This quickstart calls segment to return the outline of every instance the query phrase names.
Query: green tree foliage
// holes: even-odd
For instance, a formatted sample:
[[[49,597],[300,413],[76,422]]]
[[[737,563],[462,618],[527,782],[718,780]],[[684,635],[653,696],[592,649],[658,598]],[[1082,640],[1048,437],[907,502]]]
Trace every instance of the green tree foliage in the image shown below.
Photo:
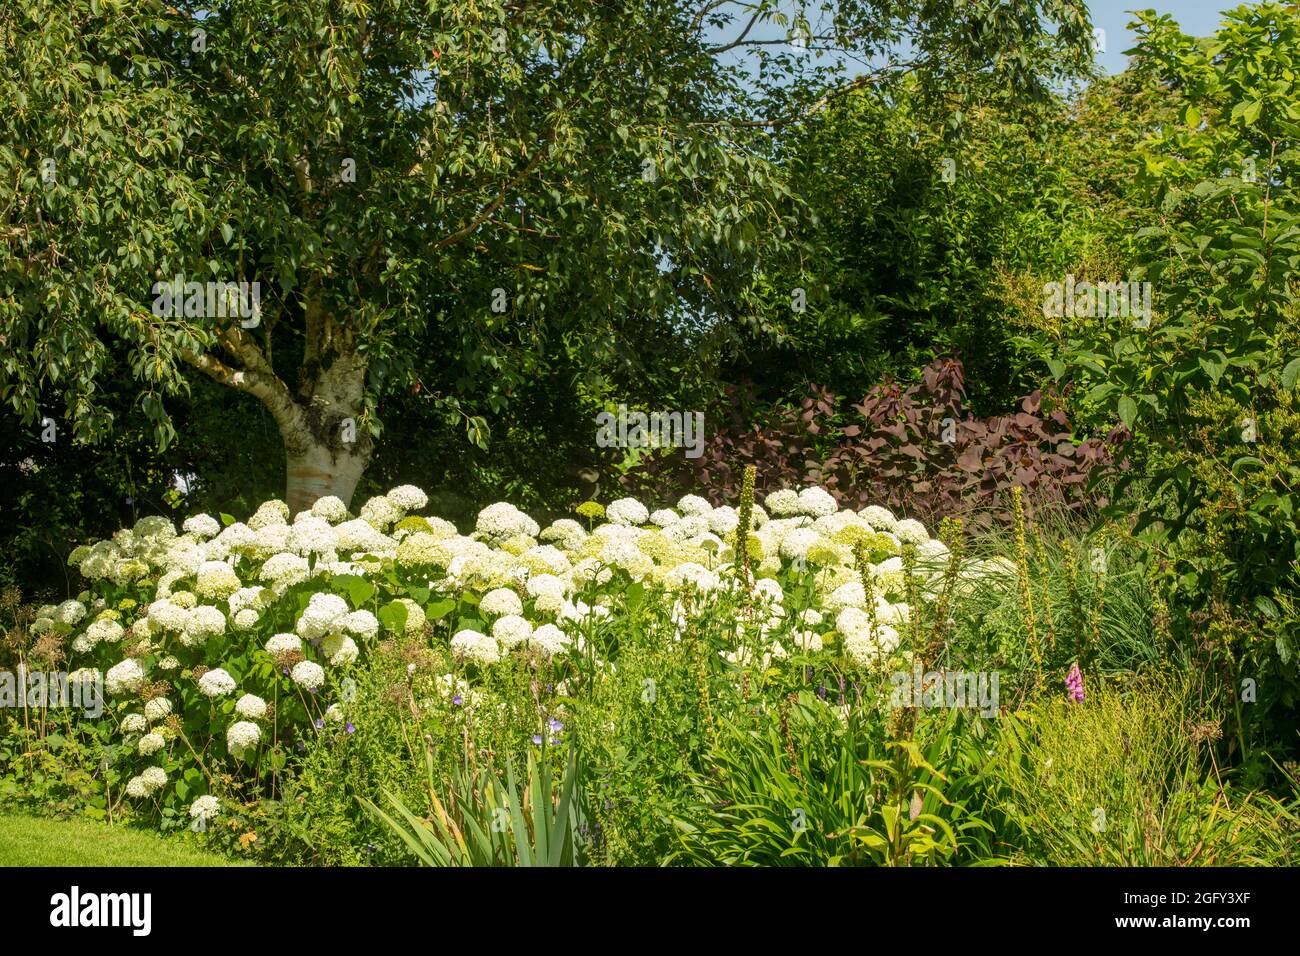
[[[1296,597],[1300,584],[1300,491],[1300,419],[1294,394],[1300,374],[1300,332],[1293,300],[1300,245],[1295,186],[1300,100],[1295,71],[1300,50],[1300,14],[1292,7],[1264,4],[1232,11],[1217,34],[1201,40],[1184,35],[1169,17],[1141,13],[1135,72],[1147,82],[1179,98],[1178,116],[1150,130],[1137,153],[1137,263],[1153,287],[1156,306],[1152,321],[1115,317],[1082,324],[1066,335],[1054,370],[1073,381],[1088,401],[1134,429],[1135,483],[1114,509],[1136,515],[1138,529],[1148,528],[1163,574],[1160,587],[1183,614],[1173,615],[1185,645],[1214,659],[1228,690],[1238,728],[1295,711],[1297,688]],[[1293,718],[1284,718],[1285,733],[1294,748]]]
[[[1085,49],[1089,22],[1077,0],[1028,0],[986,9],[961,2],[843,2],[792,22],[775,3],[451,3],[230,0],[218,4],[29,0],[0,14],[0,190],[6,258],[0,283],[4,398],[29,423],[40,419],[43,389],[54,391],[79,437],[103,436],[113,423],[98,394],[113,337],[126,343],[128,368],[161,444],[176,434],[165,397],[188,388],[195,370],[262,401],[286,446],[288,497],[295,508],[326,492],[348,497],[372,456],[382,400],[421,384],[421,367],[434,361],[451,383],[428,393],[482,447],[501,412],[563,339],[566,351],[584,357],[651,317],[651,329],[761,320],[750,292],[760,254],[775,262],[795,244],[795,209],[768,155],[770,130],[815,113],[838,94],[909,71],[929,90],[961,96],[967,76],[987,73],[1028,95],[1040,95],[1059,65]],[[264,288],[256,324],[200,314],[157,315],[157,283],[179,275],[191,281],[258,281]],[[850,81],[836,49],[865,61],[909,51]]]

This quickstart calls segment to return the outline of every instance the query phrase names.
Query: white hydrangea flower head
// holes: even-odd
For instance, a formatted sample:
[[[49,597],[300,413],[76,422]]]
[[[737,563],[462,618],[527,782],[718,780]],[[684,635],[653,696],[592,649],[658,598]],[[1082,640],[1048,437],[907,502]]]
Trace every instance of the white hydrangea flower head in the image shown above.
[[[753,585],[753,594],[759,600],[768,604],[780,605],[784,599],[784,592],[779,582],[769,577],[756,579]]]
[[[727,505],[716,508],[707,516],[710,532],[719,536],[724,536],[733,532],[739,527],[739,517],[736,511]]]
[[[309,560],[294,553],[282,552],[273,555],[266,560],[261,569],[259,579],[268,583],[276,592],[282,592],[290,587],[307,579],[310,572]]]
[[[144,718],[150,723],[155,723],[164,719],[172,712],[172,703],[166,698],[154,698],[147,701],[144,706]]]
[[[375,637],[379,630],[379,622],[373,613],[364,609],[360,609],[351,612],[342,618],[341,623],[342,630],[349,634],[359,638],[367,639]]]
[[[666,528],[680,521],[682,516],[674,510],[670,509],[659,509],[649,513],[649,519],[650,523],[662,528]]]
[[[575,583],[586,584],[594,582],[599,586],[607,583],[612,579],[613,573],[598,557],[587,557],[576,563],[571,575]]]
[[[145,785],[142,776],[137,775],[129,779],[125,788],[126,794],[130,797],[138,799],[147,797],[149,792]]]
[[[677,510],[684,516],[706,516],[713,510],[713,506],[704,497],[688,494],[679,499],[676,506]]]
[[[235,522],[221,530],[214,540],[223,543],[229,551],[242,551],[252,548],[256,542],[256,534],[253,528],[242,522]]]
[[[242,590],[238,576],[230,566],[224,562],[208,562],[200,569],[196,586],[196,593],[201,597],[211,600],[229,599],[236,593]]]
[[[87,611],[86,606],[80,601],[71,598],[59,604],[55,610],[54,616],[57,621],[70,627],[78,624],[86,615]]]
[[[567,575],[572,567],[572,563],[563,551],[551,545],[538,545],[528,549],[520,555],[520,563],[525,566],[531,571],[549,573],[559,576]]]
[[[198,682],[198,690],[210,699],[229,695],[236,689],[236,683],[231,675],[224,668],[215,668],[204,673]]]
[[[898,575],[904,573],[904,565],[901,556],[890,556],[872,567],[878,577],[883,578],[892,575]]]
[[[513,589],[503,587],[490,590],[484,594],[478,607],[482,613],[495,617],[521,615],[523,610],[523,605],[521,599]]]
[[[801,490],[798,495],[798,509],[799,513],[815,518],[832,515],[838,511],[838,505],[833,496],[823,488],[815,486],[811,486]]]
[[[121,731],[126,734],[144,733],[147,729],[148,725],[145,714],[132,713],[124,716],[121,723]]]
[[[543,541],[554,541],[563,549],[569,551],[577,550],[588,535],[587,531],[574,519],[561,518],[555,521],[545,529],[540,532],[539,539]]]
[[[447,549],[444,540],[426,532],[414,532],[403,537],[397,548],[397,559],[399,564],[407,567],[440,564]]]
[[[896,517],[886,508],[875,505],[869,505],[858,511],[859,515],[870,525],[873,530],[880,532],[893,532],[898,522]]]
[[[793,632],[793,644],[799,649],[806,652],[818,652],[824,650],[824,643],[820,635],[810,629],[804,629]]]
[[[248,520],[248,527],[255,531],[265,527],[287,524],[290,513],[288,506],[284,501],[273,499],[261,504],[254,515]]]
[[[125,634],[125,630],[116,620],[109,618],[101,618],[91,622],[84,635],[92,648],[102,642],[111,643],[121,642]]]
[[[893,625],[909,623],[910,618],[910,606],[905,602],[891,603],[880,598],[877,602],[876,614],[878,621],[883,624]]]
[[[928,539],[917,543],[917,555],[920,562],[932,565],[943,565],[947,563],[951,553],[947,545],[937,539]]]
[[[128,658],[109,668],[104,677],[105,689],[110,696],[119,696],[138,691],[145,681],[145,673],[139,661],[133,658]]]
[[[547,624],[542,625],[533,631],[527,642],[529,647],[540,651],[543,656],[548,658],[562,652],[568,647],[572,640],[563,630],[554,624]]]
[[[226,618],[218,608],[208,605],[201,605],[194,608],[188,613],[185,626],[180,639],[184,646],[196,646],[211,638],[223,635],[226,630]]]
[[[273,656],[295,652],[301,652],[303,647],[303,641],[297,634],[279,633],[268,639],[264,647],[267,653]]]
[[[355,662],[359,656],[359,648],[352,637],[336,633],[325,636],[321,644],[321,649],[332,666],[344,666]]]
[[[610,502],[606,509],[606,519],[615,524],[630,526],[637,526],[647,523],[649,516],[649,510],[635,498],[625,497]]]
[[[164,769],[158,766],[152,766],[147,768],[141,773],[140,777],[147,793],[151,794],[163,788],[167,782],[167,775]]]
[[[359,517],[381,530],[400,520],[403,516],[403,510],[386,496],[378,495],[367,500],[361,509]]]
[[[554,575],[542,573],[533,575],[529,578],[526,585],[526,590],[530,597],[537,599],[545,596],[558,597],[562,602],[567,592],[567,588],[564,580]]]
[[[342,621],[349,613],[347,602],[340,596],[323,592],[317,592],[311,596],[308,605],[303,611],[295,627],[296,632],[306,640],[314,640],[342,627]]]
[[[217,519],[207,514],[199,514],[187,518],[183,523],[183,531],[187,534],[191,535],[198,539],[203,540],[214,537],[221,532],[221,526]]]
[[[361,552],[382,554],[391,547],[391,540],[378,530],[370,523],[362,518],[356,518],[335,526],[335,531],[338,536],[338,552]]]
[[[199,821],[206,824],[212,821],[219,815],[220,803],[218,797],[211,795],[204,795],[199,797],[194,801],[189,809],[189,815],[192,820]]]
[[[668,587],[673,590],[689,587],[701,592],[711,592],[717,589],[721,582],[718,575],[704,566],[694,562],[682,562],[669,570],[665,576],[665,582]]]
[[[534,607],[537,612],[543,614],[560,614],[568,601],[563,596],[551,592],[540,594],[534,601]]]
[[[259,620],[259,616],[257,611],[251,608],[245,608],[235,613],[231,621],[235,630],[243,632],[253,629],[257,624]]]
[[[500,659],[500,649],[495,639],[490,635],[468,629],[459,631],[451,640],[450,645],[452,652],[458,659],[481,665],[494,663]]]
[[[793,490],[787,489],[782,489],[769,494],[766,498],[764,503],[767,510],[775,517],[788,517],[799,513],[800,509],[799,494]]]
[[[888,657],[900,644],[900,635],[891,625],[881,624],[876,628],[844,637],[843,648],[846,655],[854,664],[863,667],[877,667],[882,665]]]
[[[893,532],[901,542],[915,545],[919,545],[929,540],[928,532],[922,523],[914,519],[904,519],[896,523]]]
[[[251,553],[251,548],[237,551],[231,547],[228,541],[220,536],[201,543],[197,547],[197,560],[200,565],[203,561],[214,560],[224,561],[232,554],[242,554]],[[255,534],[252,542],[257,543]],[[192,569],[187,573],[193,573]]]
[[[476,531],[490,538],[497,539],[504,539],[520,534],[535,537],[540,533],[540,526],[528,516],[508,502],[497,502],[486,507],[479,513],[476,523]]]
[[[149,757],[165,747],[166,743],[165,739],[158,733],[151,732],[143,735],[137,743],[137,750],[139,754]]]
[[[828,597],[824,599],[824,605],[827,610],[833,613],[848,607],[865,608],[866,604],[866,591],[860,580],[853,580],[834,589]]]
[[[191,592],[183,590],[177,590],[169,598],[173,603],[189,611],[198,605],[198,598]]]
[[[290,676],[294,683],[310,692],[317,692],[325,684],[325,673],[321,666],[312,661],[304,660],[295,664],[290,672]]]
[[[174,526],[168,518],[156,515],[151,515],[139,519],[134,527],[133,532],[134,537],[138,539],[166,539],[176,537],[176,531]]]
[[[506,614],[495,621],[492,627],[492,635],[498,642],[501,648],[508,650],[527,642],[533,631],[533,626],[527,619],[517,614]]]
[[[240,716],[250,720],[257,720],[263,718],[267,712],[267,705],[265,700],[257,695],[249,694],[244,694],[236,701],[235,712]]]
[[[290,550],[291,527],[287,524],[271,524],[259,528],[255,533],[253,547],[247,551],[258,559],[265,559],[275,554]]]
[[[331,523],[336,524],[346,519],[348,514],[346,506],[341,499],[335,496],[327,496],[317,499],[310,509],[310,513]]]
[[[339,535],[332,524],[325,519],[303,512],[289,529],[286,544],[287,550],[306,556],[314,554],[333,557],[339,546]]]
[[[259,725],[250,721],[240,721],[233,724],[228,728],[226,736],[227,746],[231,754],[242,760],[249,750],[256,748],[260,742],[262,733]]]
[[[422,510],[428,503],[427,494],[421,489],[413,485],[403,485],[394,488],[387,493],[387,499],[397,507],[406,512]]]
[[[252,586],[239,589],[228,598],[228,607],[231,614],[235,614],[244,609],[260,609],[264,604],[267,590],[259,586]]]
[[[810,547],[822,541],[822,537],[810,528],[796,528],[782,538],[779,548],[779,555],[788,560],[795,560],[806,557]]]

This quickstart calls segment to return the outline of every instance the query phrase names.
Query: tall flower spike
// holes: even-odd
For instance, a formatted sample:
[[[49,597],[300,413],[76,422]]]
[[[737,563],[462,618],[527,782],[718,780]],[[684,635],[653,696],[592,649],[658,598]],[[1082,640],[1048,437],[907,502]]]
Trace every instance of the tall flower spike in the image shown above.
[[[746,586],[750,578],[749,534],[752,522],[752,512],[754,500],[756,473],[756,466],[750,465],[744,468],[739,505],[738,523],[736,531],[735,560],[736,568]]]
[[[1011,489],[1014,510],[1018,579],[1022,608],[1029,646],[1037,669],[1036,683],[1041,687],[1042,667],[1042,659],[1036,632],[1035,617],[1031,588],[1025,513],[1022,500],[1022,488],[1017,485]]]
[[[1075,662],[1068,673],[1066,679],[1066,685],[1068,692],[1069,699],[1073,702],[1078,703],[1082,703],[1085,698],[1082,673],[1077,662]]]

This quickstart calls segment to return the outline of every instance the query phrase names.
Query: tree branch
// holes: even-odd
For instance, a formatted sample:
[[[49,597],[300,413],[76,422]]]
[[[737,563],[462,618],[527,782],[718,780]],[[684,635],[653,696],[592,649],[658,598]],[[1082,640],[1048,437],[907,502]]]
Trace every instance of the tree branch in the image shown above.
[[[505,202],[511,190],[524,181],[537,167],[548,152],[545,147],[539,147],[538,151],[520,172],[502,186],[497,196],[482,208],[468,224],[440,240],[433,246],[432,251],[437,252],[464,239],[493,217]]]
[[[904,64],[889,64],[872,73],[862,75],[847,83],[828,91],[807,107],[792,111],[774,119],[764,120],[741,120],[724,118],[704,121],[692,124],[696,126],[730,126],[738,128],[777,128],[806,119],[820,111],[833,101],[855,91],[876,84],[890,69],[901,69],[905,71],[914,68],[918,61],[909,61]]]

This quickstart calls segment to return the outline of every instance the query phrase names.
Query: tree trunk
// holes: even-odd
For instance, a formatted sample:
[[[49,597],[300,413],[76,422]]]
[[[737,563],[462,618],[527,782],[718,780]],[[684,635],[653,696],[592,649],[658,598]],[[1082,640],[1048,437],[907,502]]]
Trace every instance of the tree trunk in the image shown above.
[[[293,515],[310,508],[322,496],[336,496],[350,507],[355,488],[372,455],[373,442],[362,425],[366,360],[354,353],[336,357],[329,367],[317,374],[310,394],[294,402],[293,413],[279,422],[286,451],[286,502]]]
[[[181,352],[185,360],[219,383],[244,391],[262,401],[275,419],[286,450],[286,500],[292,515],[308,509],[322,496],[337,496],[349,508],[358,480],[370,461],[374,445],[363,425],[368,357],[357,351],[346,334],[335,327],[316,300],[307,305],[308,345],[298,388],[292,392],[276,373],[269,358],[269,340],[266,353],[243,329],[233,326],[219,330],[218,339],[223,349],[241,364],[230,363],[213,353]]]
[[[292,515],[308,509],[321,497],[336,496],[349,506],[359,479],[368,462],[369,454],[358,450],[355,444],[351,450],[318,440],[296,442],[291,446],[286,440],[286,501]]]

